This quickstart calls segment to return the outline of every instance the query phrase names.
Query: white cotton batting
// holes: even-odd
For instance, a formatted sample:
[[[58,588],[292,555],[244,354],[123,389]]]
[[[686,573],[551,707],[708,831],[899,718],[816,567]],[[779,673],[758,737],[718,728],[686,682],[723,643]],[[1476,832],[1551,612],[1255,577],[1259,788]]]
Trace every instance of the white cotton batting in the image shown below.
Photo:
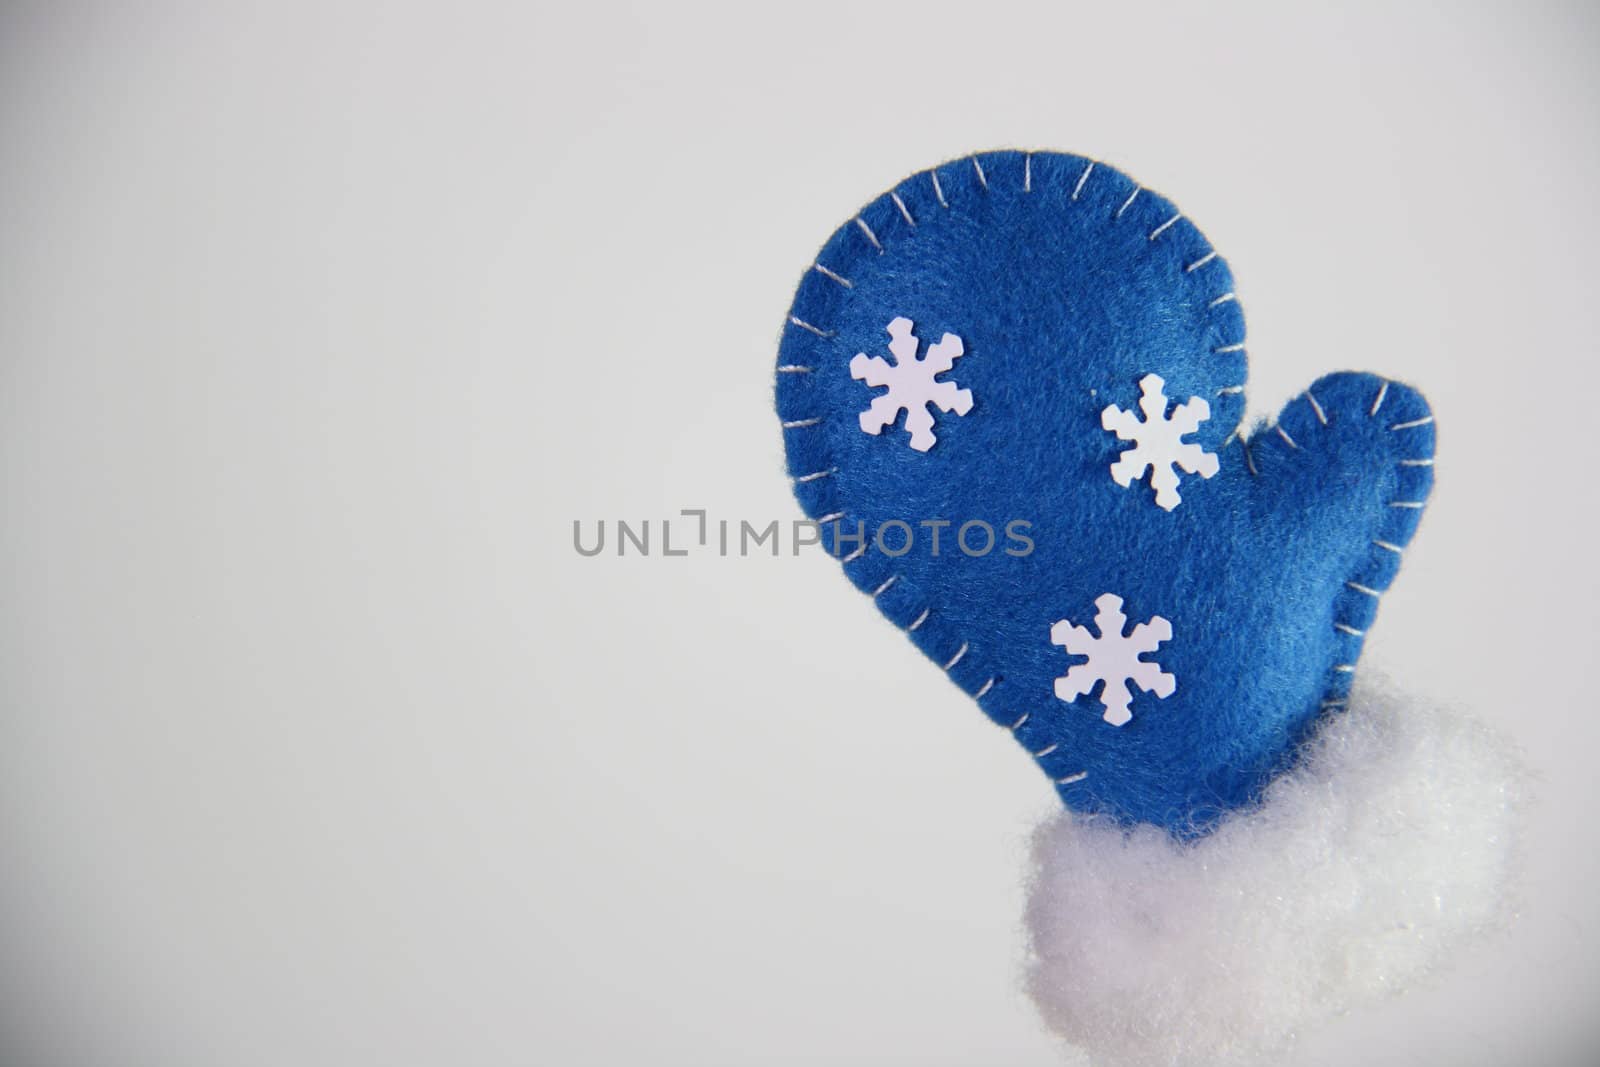
[[[1245,1062],[1282,1048],[1297,1031],[1378,995],[1396,992],[1422,976],[1451,948],[1504,921],[1515,860],[1514,825],[1523,772],[1514,746],[1479,723],[1366,687],[1319,731],[1297,768],[1273,783],[1260,807],[1230,816],[1212,835],[1186,845],[1149,826],[1129,832],[1108,823],[1062,812],[1036,829],[1027,920],[1031,941],[1029,992],[1050,1027],[1099,1063],[1124,1067]]]

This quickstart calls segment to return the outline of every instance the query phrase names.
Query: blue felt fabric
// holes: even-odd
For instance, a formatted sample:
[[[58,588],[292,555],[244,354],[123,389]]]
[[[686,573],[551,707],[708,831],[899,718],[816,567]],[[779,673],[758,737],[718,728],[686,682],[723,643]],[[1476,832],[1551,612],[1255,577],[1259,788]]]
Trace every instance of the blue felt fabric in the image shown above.
[[[1287,404],[1276,421],[1242,435],[1245,324],[1227,264],[1170,202],[1108,166],[1067,154],[998,152],[957,160],[910,177],[846,222],[824,245],[799,285],[777,357],[776,399],[797,499],[811,518],[834,517],[846,535],[865,523],[867,551],[842,544],[845,575],[1030,753],[1070,807],[1163,826],[1180,835],[1202,832],[1222,813],[1253,801],[1318,718],[1341,707],[1381,594],[1392,582],[1431,485],[1434,426],[1425,400],[1411,388],[1366,373],[1329,374]],[[1106,592],[1122,597],[1130,625],[1159,615],[1170,621],[1174,636],[1149,656],[1177,680],[1169,698],[1135,689],[1127,725],[1106,724],[1096,693],[1063,702],[1053,682],[1082,660],[1049,639],[1058,619],[1092,629],[1096,598]],[[913,320],[923,353],[947,331],[962,338],[964,353],[943,377],[974,394],[967,415],[934,411],[937,443],[925,453],[909,448],[904,416],[877,436],[862,432],[857,416],[883,391],[850,376],[854,354],[889,358],[887,324],[899,315]],[[1190,438],[1221,459],[1215,477],[1182,474],[1180,506],[1157,508],[1148,478],[1123,489],[1108,468],[1129,443],[1101,428],[1102,408],[1138,409],[1140,378],[1158,373],[1173,404],[1203,396],[1212,414]],[[976,558],[950,549],[950,527],[935,558],[920,521],[985,519],[999,534],[997,550]],[[919,537],[913,550],[895,558],[872,546],[870,532],[892,518],[908,522]],[[1030,521],[1031,555],[1006,554],[1005,522]],[[905,532],[891,526],[886,543],[897,552]]]

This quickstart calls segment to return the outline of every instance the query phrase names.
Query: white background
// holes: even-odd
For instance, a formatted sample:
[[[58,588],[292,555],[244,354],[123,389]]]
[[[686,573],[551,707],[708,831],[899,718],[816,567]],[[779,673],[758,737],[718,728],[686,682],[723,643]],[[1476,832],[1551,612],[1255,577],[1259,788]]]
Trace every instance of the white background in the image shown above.
[[[691,506],[737,521],[795,517],[770,404],[774,346],[795,282],[831,229],[904,174],[982,147],[1058,148],[1098,156],[1178,200],[1232,262],[1250,323],[1253,413],[1267,414],[1328,369],[1373,369],[1424,386],[1440,418],[1439,490],[1368,653],[1407,686],[1483,715],[1518,739],[1540,776],[1520,924],[1427,988],[1307,1035],[1297,1064],[1576,1064],[1600,1054],[1594,570],[1599,17],[1580,3],[1317,10],[1292,4],[833,4],[201,7],[9,5],[0,24],[0,1037],[7,1064],[142,1067],[567,1064],[1061,1063],[1017,986],[1025,834],[1055,802],[1043,776],[821,558],[579,559],[571,520],[659,519]]]

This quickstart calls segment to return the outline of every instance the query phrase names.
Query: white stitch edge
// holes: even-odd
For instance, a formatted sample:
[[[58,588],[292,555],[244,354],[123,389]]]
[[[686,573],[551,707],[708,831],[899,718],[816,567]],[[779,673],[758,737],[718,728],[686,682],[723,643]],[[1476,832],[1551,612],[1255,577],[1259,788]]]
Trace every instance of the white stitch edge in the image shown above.
[[[1245,342],[1240,342],[1218,347],[1211,350],[1216,354],[1221,354],[1244,350],[1247,346]]]
[[[844,517],[845,514],[842,510],[837,512],[831,513],[814,520],[819,526],[832,522]]]
[[[1217,396],[1237,394],[1241,394],[1245,391],[1246,386],[1241,384],[1220,388],[1217,392]]]
[[[1252,476],[1258,476],[1258,472],[1254,464],[1247,442],[1242,439],[1239,440],[1243,449],[1249,471]]]
[[[1184,269],[1186,273],[1191,273],[1196,270],[1214,260],[1218,255],[1218,251],[1212,250],[1199,259],[1187,265]]]
[[[1435,462],[1433,458],[1426,458],[1424,459],[1403,459],[1399,461],[1399,465],[1416,467],[1421,466],[1433,466]]]
[[[1388,507],[1411,509],[1423,509],[1426,505],[1426,501],[1390,501]]]
[[[841,564],[847,564],[854,561],[864,555],[867,546],[865,541],[854,551],[841,559]]]
[[[1382,383],[1376,398],[1369,412],[1369,417],[1376,415],[1386,396],[1390,382],[1386,378]]]
[[[1060,746],[1059,742],[1055,742],[1042,749],[1030,754],[1036,759],[1045,757],[1057,750]]]
[[[796,317],[798,316],[791,315],[789,321],[793,324],[814,334],[820,337],[827,338],[834,336],[833,332],[824,330]]]
[[[811,373],[815,368],[810,366],[789,364],[791,365],[781,365],[776,368],[777,373]]]
[[[1389,429],[1395,431],[1417,427],[1432,423],[1435,419],[1430,415],[1425,417],[1418,419],[1393,425]]]
[[[908,632],[916,630],[924,623],[931,612],[931,608],[925,608],[907,628]]]
[[[877,236],[867,223],[858,215],[854,220],[873,246],[877,249],[880,254],[883,252],[883,247]]]
[[[1298,450],[1299,446],[1281,426],[1280,424],[1274,427],[1281,438],[1292,448]]]
[[[978,689],[974,695],[974,699],[981,699],[995,684],[997,680],[995,677],[991,677]]]
[[[1213,300],[1208,304],[1208,308],[1215,308],[1223,304],[1236,300],[1237,298],[1235,293],[1231,291],[1220,296]]]
[[[1181,213],[1176,213],[1150,233],[1148,240],[1153,242],[1167,229],[1183,217]]]
[[[971,159],[981,185],[987,191],[989,187],[985,173],[976,155],[972,155]]]
[[[939,182],[936,170],[930,170],[929,172],[937,199],[942,207],[948,209],[949,205],[942,191],[942,188]]]
[[[805,428],[817,425],[823,421],[823,417],[811,417],[813,418],[785,421],[780,425],[785,429],[796,428]]]
[[[891,198],[909,225],[915,227],[917,224],[902,199],[894,192],[890,193]]]
[[[1311,405],[1318,419],[1320,424],[1326,426],[1328,422],[1325,411],[1308,388],[1304,394]]]
[[[949,671],[966,655],[969,645],[964,641],[954,656],[942,666],[944,671]]]
[[[1024,192],[1031,192],[1031,164],[1032,152],[1025,154]]]
[[[838,468],[831,468],[822,470],[799,476],[794,479],[797,483],[804,483],[809,482],[833,475],[837,473]]]
[[[1346,581],[1345,586],[1375,599],[1381,599],[1382,593],[1378,590],[1353,581]],[[1359,638],[1364,638],[1365,632],[1341,622],[1334,622],[1334,628],[1338,631]],[[1383,540],[1373,539],[1372,544],[1383,549],[1399,554],[1403,549],[1399,546]],[[1347,706],[1345,697],[1322,701],[1321,708],[1326,709]],[[1352,674],[1357,670],[1354,664],[1338,664],[1333,668],[1336,673]],[[1378,407],[1375,402],[1373,411]]]
[[[1119,219],[1133,203],[1142,190],[1142,187],[1136,186],[1133,191],[1113,215],[1113,219]]]
[[[899,579],[899,575],[892,575],[878,586],[871,595],[876,598],[896,583]]]
[[[813,265],[815,270],[846,288],[853,288],[853,282],[841,275],[835,272],[818,262]]]
[[[1008,729],[1014,732],[1028,721],[1031,713],[1024,712]]]
[[[1078,199],[1082,189],[1093,171],[1096,165],[1094,161],[1089,161],[1075,186],[1070,198],[1074,202]]]
[[[1075,774],[1066,776],[1055,780],[1057,784],[1072,784],[1085,779],[1088,777],[1088,771],[1083,771]]]

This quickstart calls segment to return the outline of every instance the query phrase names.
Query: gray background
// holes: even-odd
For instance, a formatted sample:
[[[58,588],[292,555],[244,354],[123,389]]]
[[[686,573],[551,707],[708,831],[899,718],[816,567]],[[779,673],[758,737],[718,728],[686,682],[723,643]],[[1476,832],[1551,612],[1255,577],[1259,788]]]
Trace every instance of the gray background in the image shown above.
[[[1250,321],[1252,412],[1266,415],[1328,368],[1371,368],[1425,386],[1441,420],[1439,492],[1369,651],[1407,686],[1479,713],[1517,738],[1542,776],[1520,924],[1433,985],[1310,1034],[1297,1064],[1576,1064],[1600,1049],[1593,695],[1597,224],[1597,15],[1586,5],[1298,6],[919,4],[530,5],[9,6],[0,18],[0,698],[0,1018],[7,1063],[104,1065],[1055,1063],[1062,1056],[1017,990],[1023,840],[1053,799],[1043,776],[822,559],[578,559],[569,523],[710,508],[713,518],[793,518],[770,396],[774,344],[795,281],[831,228],[905,173],[981,147],[1062,148],[1105,158],[1178,200],[1232,261]]]

